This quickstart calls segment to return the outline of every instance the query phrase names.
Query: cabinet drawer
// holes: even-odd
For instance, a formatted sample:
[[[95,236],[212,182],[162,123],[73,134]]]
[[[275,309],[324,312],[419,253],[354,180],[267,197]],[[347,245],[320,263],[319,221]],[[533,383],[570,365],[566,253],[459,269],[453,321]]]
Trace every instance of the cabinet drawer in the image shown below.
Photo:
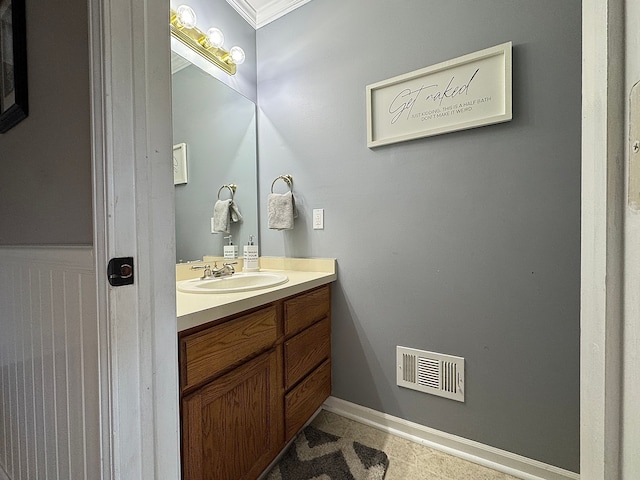
[[[276,306],[272,305],[251,314],[245,315],[195,334],[182,338],[180,347],[181,385],[183,390],[199,384],[209,378],[213,378],[234,365],[259,353],[266,350],[275,344],[277,339],[277,313]]]
[[[308,328],[284,343],[285,389],[289,389],[317,366],[324,360],[330,357],[331,351],[330,335],[331,335],[329,317]]]
[[[289,441],[293,436],[305,423],[331,393],[331,364],[330,359],[326,361],[289,393],[285,397],[285,441]]]
[[[290,299],[284,302],[284,321],[285,335],[289,336],[298,332],[311,325],[324,317],[329,315],[331,305],[330,294],[330,286],[326,285],[309,293]]]

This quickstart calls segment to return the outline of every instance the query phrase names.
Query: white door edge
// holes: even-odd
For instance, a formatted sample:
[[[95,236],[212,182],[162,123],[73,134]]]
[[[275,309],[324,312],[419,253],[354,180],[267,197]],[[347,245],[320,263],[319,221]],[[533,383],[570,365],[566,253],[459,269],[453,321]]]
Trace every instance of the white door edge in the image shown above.
[[[171,157],[171,127],[168,2],[161,8],[158,3],[147,0],[88,0],[90,27],[90,62],[91,74],[94,240],[97,281],[101,390],[101,442],[103,479],[179,479],[179,439],[177,353],[175,306],[175,251]],[[107,283],[106,266],[110,257],[133,256],[135,264],[135,282],[133,286],[112,287]]]

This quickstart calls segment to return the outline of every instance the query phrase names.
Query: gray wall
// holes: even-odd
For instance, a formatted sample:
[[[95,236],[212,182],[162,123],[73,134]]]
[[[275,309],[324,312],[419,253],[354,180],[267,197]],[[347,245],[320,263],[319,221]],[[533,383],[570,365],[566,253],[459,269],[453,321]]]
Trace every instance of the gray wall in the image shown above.
[[[188,183],[175,185],[176,245],[176,261],[202,259],[203,255],[223,255],[224,234],[212,234],[210,222],[218,191],[223,184],[235,183],[238,187],[234,199],[244,217],[242,222],[232,224],[231,228],[234,244],[239,245],[239,255],[242,256],[242,245],[247,243],[248,235],[257,235],[258,218],[256,192],[257,180],[256,145],[256,113],[255,104],[235,91],[194,66],[190,66],[172,75],[173,140],[175,144],[183,142],[187,144],[188,167]],[[231,197],[227,188],[220,193],[221,200]]]
[[[8,132],[0,135],[0,162],[2,170],[0,177],[0,245],[92,244],[90,120],[87,7],[84,0],[67,0],[62,8],[58,2],[26,2],[28,67],[29,116]]]
[[[261,254],[337,257],[340,277],[333,291],[333,396],[573,471],[579,469],[579,348],[581,1],[527,0],[432,1],[317,0],[258,30],[259,180],[262,213],[272,178],[285,172],[293,175],[301,215],[293,232],[271,232],[261,223]],[[366,148],[365,85],[508,41],[513,41],[514,119],[508,123],[370,149]],[[395,387],[395,345],[425,349],[466,357],[466,403],[460,403]],[[325,230],[311,230],[311,208],[325,208]]]

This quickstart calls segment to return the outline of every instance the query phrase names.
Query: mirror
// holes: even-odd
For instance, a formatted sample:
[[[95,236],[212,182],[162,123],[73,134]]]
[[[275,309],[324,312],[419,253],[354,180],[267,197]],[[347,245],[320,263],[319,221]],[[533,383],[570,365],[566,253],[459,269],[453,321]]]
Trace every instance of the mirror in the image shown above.
[[[187,183],[175,184],[176,263],[201,259],[205,255],[222,256],[226,233],[211,233],[211,219],[220,188],[224,185],[237,184],[234,200],[243,218],[241,222],[231,224],[230,232],[234,244],[239,245],[239,255],[242,256],[242,246],[246,244],[249,235],[258,235],[257,163],[256,108],[254,103],[239,93],[189,62],[172,51],[172,79],[173,145],[185,143],[187,160]],[[230,199],[230,189],[222,188],[219,199]]]

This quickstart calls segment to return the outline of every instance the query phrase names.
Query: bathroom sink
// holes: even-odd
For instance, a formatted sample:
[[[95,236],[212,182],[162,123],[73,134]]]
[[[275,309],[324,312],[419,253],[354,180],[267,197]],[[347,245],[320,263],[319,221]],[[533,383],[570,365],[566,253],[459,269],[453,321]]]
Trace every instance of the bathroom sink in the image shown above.
[[[284,274],[272,272],[240,272],[232,275],[218,278],[204,279],[199,278],[183,281],[177,283],[177,289],[182,292],[187,293],[199,293],[218,294],[248,291],[266,288],[276,286],[284,283],[288,281],[288,277]]]

